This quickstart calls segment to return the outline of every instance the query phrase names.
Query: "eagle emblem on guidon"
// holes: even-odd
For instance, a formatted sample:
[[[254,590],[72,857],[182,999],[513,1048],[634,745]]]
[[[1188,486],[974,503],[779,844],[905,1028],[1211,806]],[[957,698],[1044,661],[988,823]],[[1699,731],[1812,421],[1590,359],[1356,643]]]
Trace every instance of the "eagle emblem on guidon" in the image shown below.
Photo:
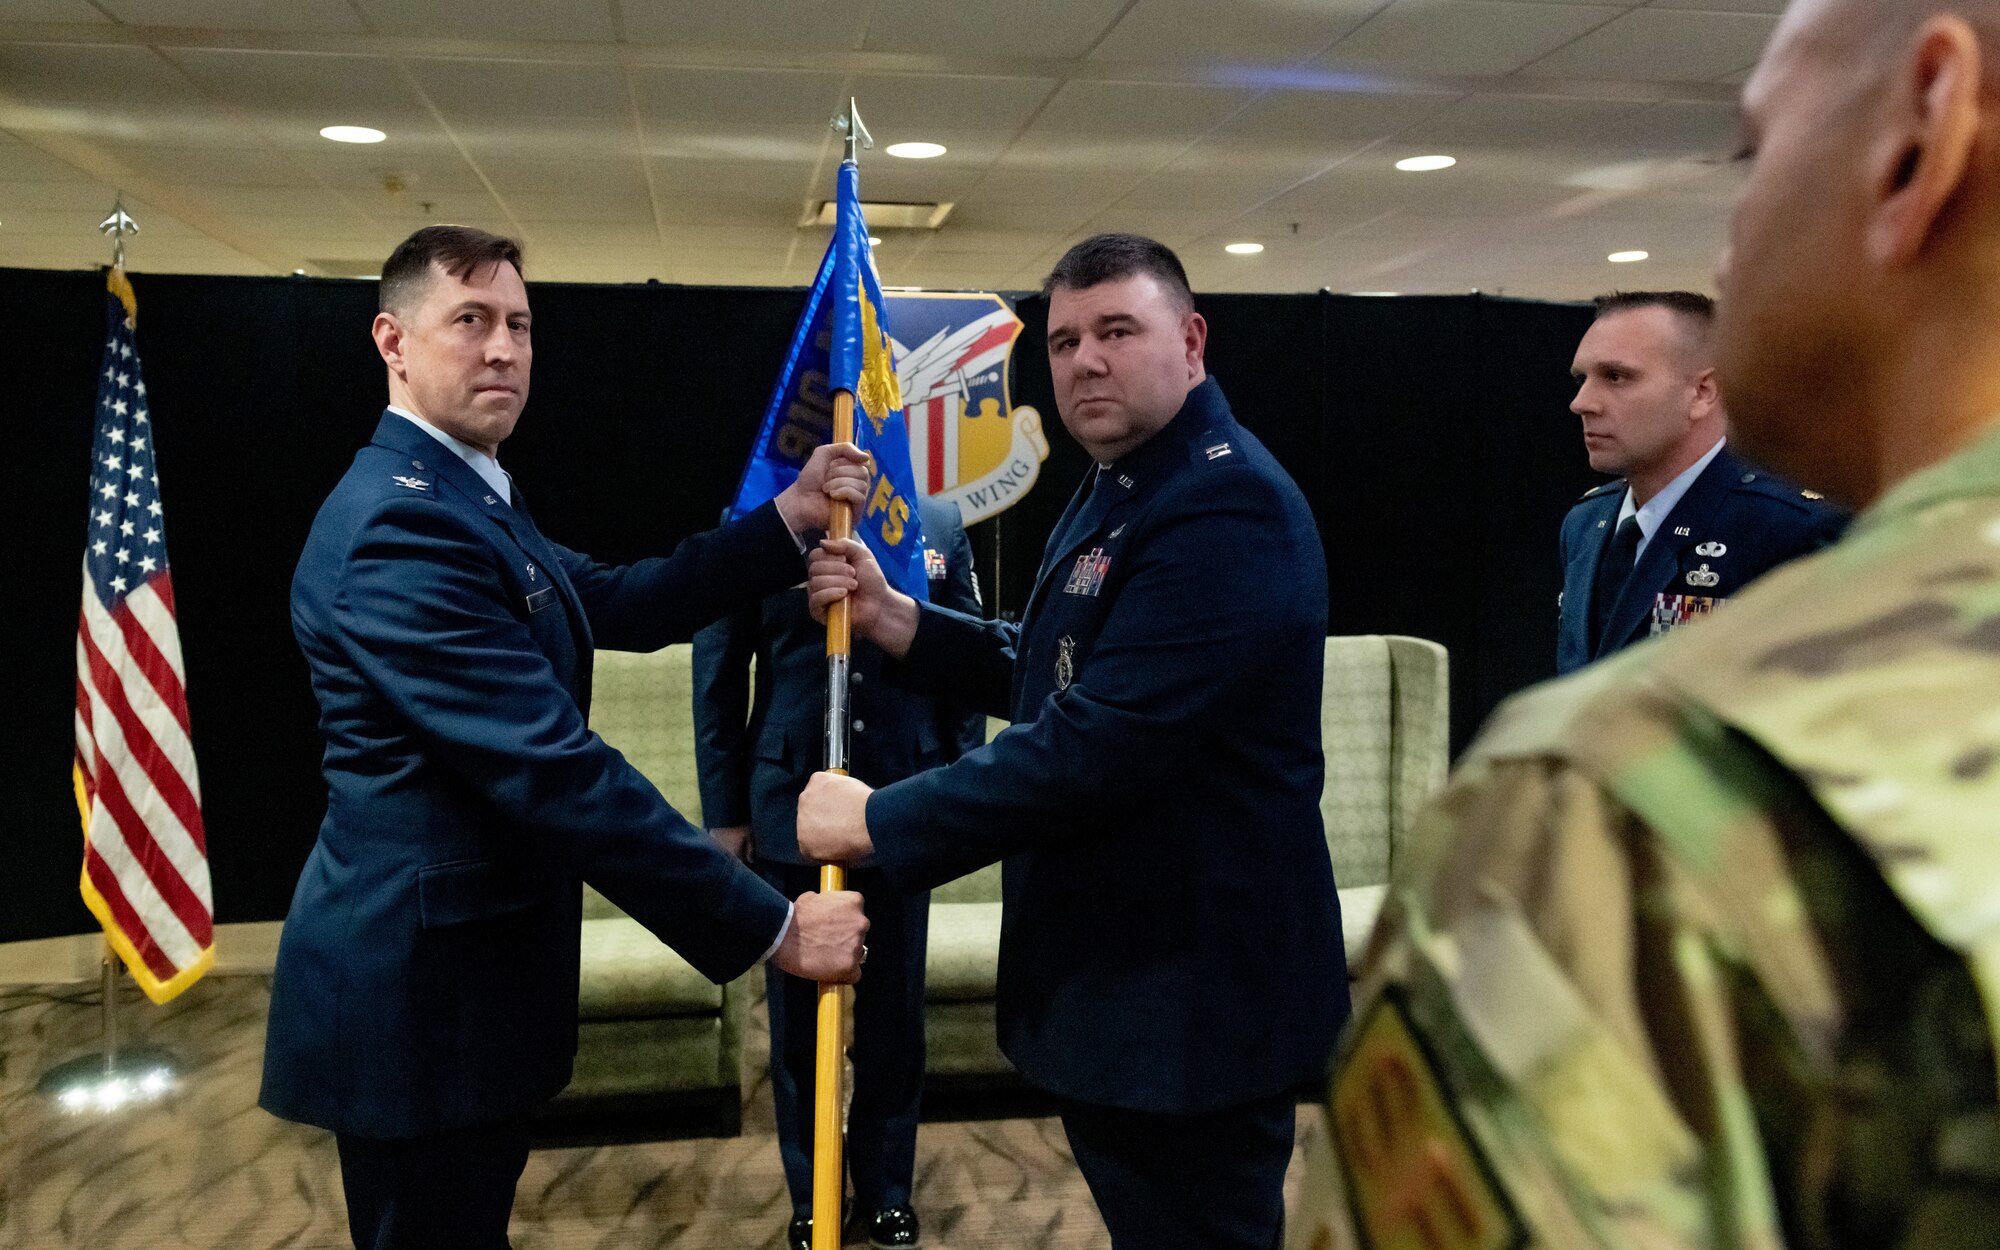
[[[993,293],[950,293],[885,291],[896,340],[897,376],[907,418],[917,485],[926,495],[959,504],[966,525],[991,517],[1016,503],[1032,487],[1050,450],[1038,411],[1010,405],[1008,359],[1023,324],[1004,301]]]

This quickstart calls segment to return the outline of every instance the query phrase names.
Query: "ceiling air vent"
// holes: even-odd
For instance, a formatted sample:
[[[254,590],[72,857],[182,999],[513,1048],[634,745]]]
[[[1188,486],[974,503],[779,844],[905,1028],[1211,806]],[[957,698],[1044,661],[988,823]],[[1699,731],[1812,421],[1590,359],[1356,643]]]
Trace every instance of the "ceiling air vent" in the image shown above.
[[[955,207],[954,202],[897,202],[863,201],[861,206],[865,221],[871,230],[896,229],[914,229],[937,230]],[[810,202],[798,224],[802,227],[813,225],[833,226],[836,218],[836,205],[832,199]]]

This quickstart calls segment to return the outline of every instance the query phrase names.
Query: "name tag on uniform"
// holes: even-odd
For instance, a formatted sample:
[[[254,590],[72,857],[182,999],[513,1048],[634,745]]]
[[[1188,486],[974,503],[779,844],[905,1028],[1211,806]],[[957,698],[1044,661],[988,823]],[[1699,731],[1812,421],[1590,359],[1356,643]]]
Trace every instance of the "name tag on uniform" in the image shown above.
[[[526,595],[526,601],[530,614],[538,612],[551,605],[555,602],[556,592],[553,587],[547,587]]]
[[[1655,595],[1655,603],[1652,611],[1649,636],[1657,636],[1711,614],[1728,600],[1722,598],[1660,593]]]
[[[1064,587],[1064,593],[1094,597],[1100,593],[1110,562],[1110,557],[1105,555],[1102,548],[1094,548],[1089,553],[1079,556]]]

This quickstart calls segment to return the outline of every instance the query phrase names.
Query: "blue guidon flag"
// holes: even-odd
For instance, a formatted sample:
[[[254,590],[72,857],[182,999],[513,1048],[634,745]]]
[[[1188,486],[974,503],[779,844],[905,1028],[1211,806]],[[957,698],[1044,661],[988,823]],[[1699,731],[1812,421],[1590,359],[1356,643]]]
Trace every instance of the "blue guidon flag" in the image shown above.
[[[849,161],[839,168],[835,233],[813,283],[730,512],[738,518],[773,498],[796,478],[815,448],[828,441],[832,429],[833,393],[844,389],[855,395],[856,443],[875,458],[868,500],[856,518],[856,531],[876,557],[891,585],[921,600],[928,600],[928,582],[909,436],[880,285],[875,273],[859,199],[857,167]]]

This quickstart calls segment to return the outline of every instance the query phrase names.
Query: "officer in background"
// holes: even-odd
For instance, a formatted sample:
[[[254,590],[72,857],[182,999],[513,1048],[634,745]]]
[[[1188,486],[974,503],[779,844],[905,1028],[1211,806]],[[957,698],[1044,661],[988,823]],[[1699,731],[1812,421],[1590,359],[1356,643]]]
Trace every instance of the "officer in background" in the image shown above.
[[[1597,319],[1583,338],[1572,366],[1580,388],[1570,408],[1581,418],[1590,467],[1622,478],[1589,491],[1570,511],[1560,531],[1565,584],[1559,603],[1557,672],[1564,675],[1596,659],[1711,612],[1753,579],[1789,559],[1819,549],[1838,537],[1847,518],[1819,496],[1745,463],[1724,444],[1726,419],[1716,383],[1712,343],[1713,301],[1695,292],[1622,292],[1597,298]]]
[[[729,615],[695,636],[693,655],[696,745],[703,813],[713,837],[785,895],[817,889],[817,867],[799,851],[795,823],[798,796],[822,761],[826,676],[826,628],[810,616],[803,585]],[[872,867],[857,867],[846,878],[870,918],[868,975],[855,992],[854,1080],[845,1156],[853,1184],[858,1230],[883,1249],[918,1245],[921,1231],[911,1196],[925,1056],[923,1005],[929,892],[899,893]],[[885,785],[953,760],[985,741],[985,719],[881,681],[882,651],[857,639],[851,662],[851,773],[871,786]],[[817,986],[766,964],[772,1084],[779,1144],[793,1209],[787,1245],[810,1250]],[[969,615],[981,614],[971,550],[957,505],[925,498],[919,504],[931,601]]]
[[[1720,375],[1743,450],[1865,510],[1839,545],[1772,573],[1701,629],[1632,651],[1503,706],[1419,831],[1364,967],[1363,1003],[1331,1087],[1331,1121],[1363,1245],[1814,1248],[1990,1247],[2000,1243],[2000,1121],[1994,1040],[2000,1013],[2000,362],[2000,0],[1797,0],[1742,93],[1751,168],[1733,213],[1718,338]]]

